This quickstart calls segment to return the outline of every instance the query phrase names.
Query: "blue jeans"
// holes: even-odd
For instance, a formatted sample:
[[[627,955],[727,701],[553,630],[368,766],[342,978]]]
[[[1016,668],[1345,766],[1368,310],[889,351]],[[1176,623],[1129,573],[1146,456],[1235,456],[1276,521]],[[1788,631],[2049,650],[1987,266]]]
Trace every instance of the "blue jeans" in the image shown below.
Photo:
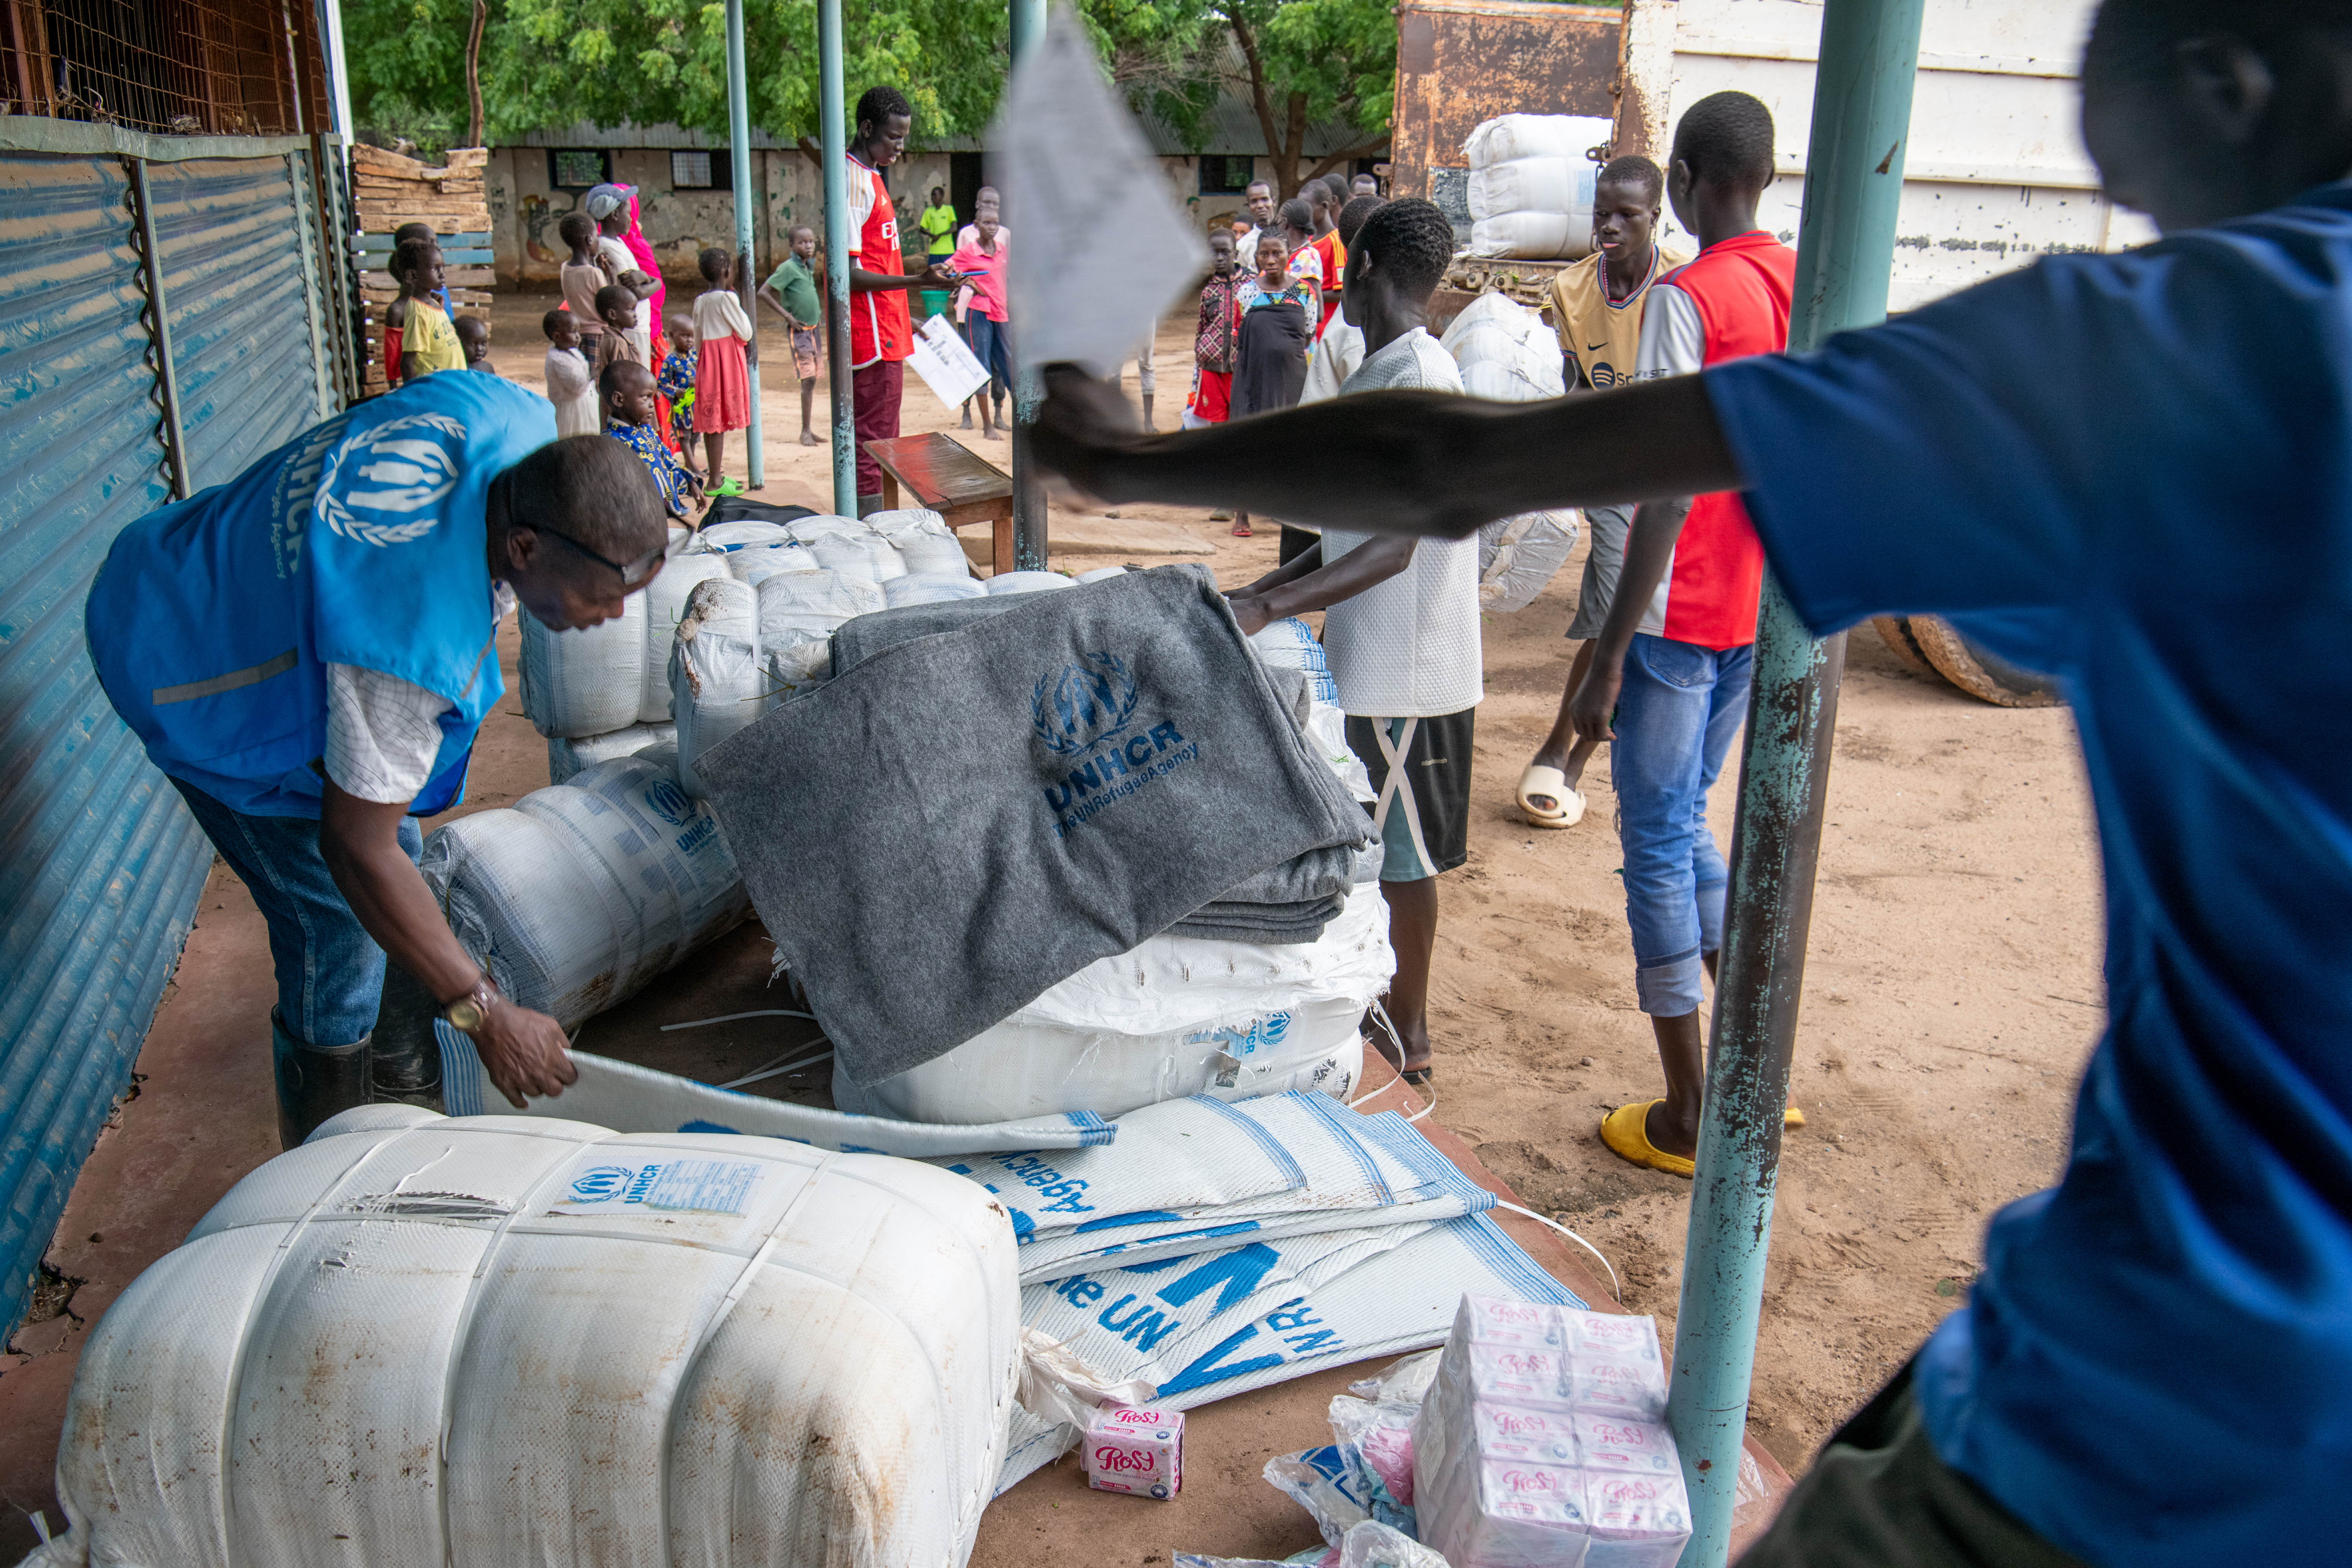
[[[995,321],[981,314],[976,304],[968,312],[966,323],[971,348],[982,365],[991,373],[992,395],[1001,399],[1013,379],[1006,323]]]
[[[1665,1018],[1696,1012],[1703,998],[1702,954],[1718,952],[1723,941],[1727,868],[1706,822],[1706,794],[1719,773],[1746,716],[1752,677],[1752,649],[1747,646],[1718,651],[1644,633],[1634,637],[1624,663],[1611,751],[1628,914],[1637,966],[1637,1000],[1643,1012]]]
[[[248,889],[267,921],[278,994],[277,1019],[283,1031],[317,1048],[353,1045],[375,1027],[386,964],[385,953],[363,930],[333,880],[319,848],[319,823],[313,819],[252,816],[236,811],[184,780],[172,778],[203,830]],[[400,845],[413,862],[421,858],[422,836],[414,818],[403,817],[397,829]]]

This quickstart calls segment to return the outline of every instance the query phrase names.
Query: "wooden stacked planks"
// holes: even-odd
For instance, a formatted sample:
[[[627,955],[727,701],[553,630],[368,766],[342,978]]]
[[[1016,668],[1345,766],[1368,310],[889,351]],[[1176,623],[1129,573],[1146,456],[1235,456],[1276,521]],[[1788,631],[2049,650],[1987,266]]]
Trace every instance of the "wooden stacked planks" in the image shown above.
[[[432,225],[441,239],[450,305],[460,313],[485,313],[495,279],[490,245],[490,223],[485,183],[488,149],[451,149],[441,167],[365,143],[351,147],[352,192],[361,230],[358,262],[367,316],[366,378],[370,393],[387,390],[383,361],[382,322],[384,309],[397,295],[397,287],[387,269],[394,233],[404,225],[418,221]]]

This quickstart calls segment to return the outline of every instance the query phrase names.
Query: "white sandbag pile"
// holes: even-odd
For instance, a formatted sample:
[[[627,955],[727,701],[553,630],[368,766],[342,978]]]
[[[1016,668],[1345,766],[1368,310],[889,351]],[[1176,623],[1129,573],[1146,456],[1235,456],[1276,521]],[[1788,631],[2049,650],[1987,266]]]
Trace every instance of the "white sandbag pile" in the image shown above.
[[[1591,251],[1596,166],[1591,152],[1607,146],[1613,134],[1613,123],[1605,118],[1511,114],[1482,122],[1463,145],[1470,165],[1467,197],[1473,226],[1470,252],[1476,257],[1541,259],[1581,258]]]
[[[531,793],[509,808],[479,812],[445,824],[425,839],[421,870],[455,932],[505,994],[520,1005],[553,1016],[568,1029],[624,999],[744,918],[751,908],[734,861],[708,807],[686,796],[669,769],[646,758],[626,757],[596,763],[560,784]]]
[[[1505,401],[1534,401],[1561,396],[1565,392],[1564,363],[1556,334],[1537,311],[1496,292],[1480,294],[1449,326],[1440,342],[1455,358],[1469,395]],[[1580,515],[1570,508],[1514,515],[1487,523],[1480,529],[1479,599],[1483,609],[1513,613],[1534,602],[1573,551],[1580,532]]]
[[[910,1161],[819,1152],[761,1137],[621,1136],[587,1123],[501,1118],[450,1121],[412,1107],[370,1106],[347,1114],[241,1181],[177,1248],[141,1275],[89,1334],[75,1380],[57,1478],[70,1528],[27,1560],[41,1566],[344,1562],[397,1568],[515,1568],[541,1562],[876,1568],[964,1563],[999,1472],[1021,1364],[1013,1229],[986,1192],[961,1178]]]
[[[640,755],[667,747],[670,755],[658,765],[675,771],[676,725],[667,722],[640,723],[603,734],[572,739],[558,737],[549,739],[551,784],[563,784],[586,768],[620,757]]]
[[[830,635],[844,620],[887,607],[885,592],[870,574],[821,569],[765,574],[755,585],[729,577],[698,585],[674,637],[668,674],[677,730],[678,776],[689,795],[699,800],[705,792],[694,763],[711,748],[751,724],[772,706],[830,678]]]

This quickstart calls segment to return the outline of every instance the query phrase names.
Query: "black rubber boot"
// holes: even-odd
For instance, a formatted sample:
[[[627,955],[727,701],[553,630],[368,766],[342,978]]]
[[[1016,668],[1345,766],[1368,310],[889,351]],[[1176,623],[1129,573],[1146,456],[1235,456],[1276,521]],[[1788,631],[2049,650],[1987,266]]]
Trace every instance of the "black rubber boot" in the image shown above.
[[[319,1048],[288,1033],[272,1009],[273,1055],[281,1148],[290,1150],[299,1145],[319,1125],[341,1111],[370,1101],[371,1037],[341,1047]]]
[[[398,965],[387,963],[376,1026],[372,1035],[372,1083],[373,1098],[441,1110],[441,1058],[433,1023],[439,1010],[425,989]]]

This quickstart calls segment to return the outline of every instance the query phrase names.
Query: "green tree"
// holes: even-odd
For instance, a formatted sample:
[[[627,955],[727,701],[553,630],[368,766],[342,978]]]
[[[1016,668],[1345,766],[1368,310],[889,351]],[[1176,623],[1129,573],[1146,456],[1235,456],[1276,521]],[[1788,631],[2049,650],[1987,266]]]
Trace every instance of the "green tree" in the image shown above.
[[[1273,163],[1279,195],[1286,200],[1305,183],[1388,145],[1396,66],[1397,28],[1393,11],[1384,0],[1206,0],[1227,27],[1242,58],[1243,70],[1228,84],[1253,106]],[[1356,134],[1349,143],[1309,162],[1305,150],[1309,123],[1338,119]]]

